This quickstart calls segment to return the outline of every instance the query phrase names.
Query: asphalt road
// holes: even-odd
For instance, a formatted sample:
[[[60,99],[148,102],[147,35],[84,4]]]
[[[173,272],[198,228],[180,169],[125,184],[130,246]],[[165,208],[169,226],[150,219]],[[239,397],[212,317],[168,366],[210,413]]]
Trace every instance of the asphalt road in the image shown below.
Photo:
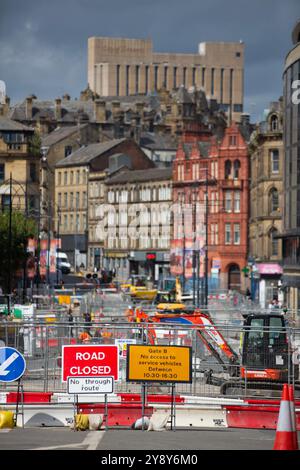
[[[100,431],[74,431],[68,428],[16,428],[12,430],[0,430],[0,450],[110,450],[114,451],[143,450],[231,450],[271,450],[275,439],[275,431],[269,430],[221,429],[178,430],[174,431],[151,432],[127,429]]]

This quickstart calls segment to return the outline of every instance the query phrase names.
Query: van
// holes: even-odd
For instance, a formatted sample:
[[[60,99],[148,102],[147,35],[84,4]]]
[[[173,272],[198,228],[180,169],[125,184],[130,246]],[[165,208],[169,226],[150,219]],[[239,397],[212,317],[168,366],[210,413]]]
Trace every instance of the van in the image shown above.
[[[58,251],[56,255],[57,259],[57,268],[64,274],[69,274],[71,269],[71,265],[70,264],[66,253]]]

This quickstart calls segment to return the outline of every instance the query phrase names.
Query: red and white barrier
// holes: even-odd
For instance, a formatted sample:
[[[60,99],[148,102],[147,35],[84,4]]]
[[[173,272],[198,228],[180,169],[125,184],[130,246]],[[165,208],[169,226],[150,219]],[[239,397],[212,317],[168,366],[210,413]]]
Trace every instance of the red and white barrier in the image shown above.
[[[176,426],[181,427],[219,427],[261,429],[276,429],[280,405],[280,400],[268,399],[245,399],[215,398],[186,395],[176,395],[175,399],[176,407]],[[25,415],[29,413],[27,420],[33,421],[34,413],[52,414],[54,424],[58,420],[67,425],[72,414],[74,397],[66,393],[24,392],[24,403]],[[107,396],[109,417],[108,426],[126,426],[141,416],[142,404],[141,395],[137,393],[114,393]],[[78,395],[79,412],[93,414],[104,414],[105,402],[104,396],[86,395]],[[171,402],[171,395],[160,395],[148,394],[147,399],[147,412],[150,417],[153,412],[161,411],[170,410]],[[0,406],[5,404],[7,408],[15,408],[17,396],[16,392],[0,392]],[[300,431],[300,400],[296,400],[295,405],[295,427]]]

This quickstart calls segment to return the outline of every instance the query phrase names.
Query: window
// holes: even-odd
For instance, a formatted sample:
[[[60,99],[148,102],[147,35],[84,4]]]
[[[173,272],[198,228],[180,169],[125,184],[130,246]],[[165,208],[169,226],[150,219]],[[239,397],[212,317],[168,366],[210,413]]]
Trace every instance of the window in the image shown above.
[[[278,247],[278,239],[274,237],[276,236],[278,232],[276,228],[272,228],[269,233],[270,243],[271,252],[271,256],[278,256],[279,252]]]
[[[76,192],[76,209],[80,208],[79,207],[80,196],[79,192]]]
[[[127,65],[126,66],[126,96],[130,95],[129,94],[129,67],[131,66]]]
[[[76,173],[76,184],[80,184],[80,170],[77,170]]]
[[[58,185],[61,185],[62,183],[62,173],[60,172],[58,172]]]
[[[76,228],[75,226],[76,231],[79,231],[80,229],[80,215],[78,214],[76,214]]]
[[[270,150],[271,169],[271,173],[274,174],[278,174],[279,172],[279,150],[277,149],[272,149],[274,150]]]
[[[237,144],[237,139],[236,135],[230,135],[229,138],[229,146],[236,146]]]
[[[186,86],[186,76],[187,68],[185,67],[183,67],[183,84],[185,88]]]
[[[139,65],[136,65],[135,72],[136,72],[135,81],[135,93],[138,94],[139,92],[139,75],[140,69]]]
[[[238,179],[239,177],[240,162],[239,160],[235,160],[234,163],[234,179]]]
[[[74,181],[74,171],[71,171],[70,174],[70,184],[73,185]]]
[[[68,215],[65,214],[64,216],[64,220],[63,225],[64,231],[67,231],[68,227]]]
[[[73,207],[74,201],[74,195],[72,191],[70,194],[70,208],[72,211]]]
[[[58,206],[61,207],[62,198],[62,194],[60,193],[58,193]]]
[[[239,213],[240,211],[240,191],[234,191],[234,211],[235,213]]]
[[[155,66],[154,69],[154,90],[157,91],[158,85],[158,66]]]
[[[84,190],[83,195],[83,208],[86,209],[87,209],[87,194]]]
[[[192,164],[192,178],[193,180],[197,180],[198,182],[199,178],[199,163],[196,163]]]
[[[218,245],[218,224],[216,223],[212,224],[211,225],[211,244],[214,245]]]
[[[225,191],[225,211],[227,212],[231,212],[232,210],[232,192],[230,191]]]
[[[148,91],[149,84],[148,86],[149,82],[149,66],[146,66],[145,69],[145,93],[147,94],[149,90]]]
[[[194,66],[192,69],[192,85],[195,86],[196,84],[196,69]]]
[[[68,204],[68,193],[64,193],[64,207],[67,208]]]
[[[235,245],[239,245],[240,243],[240,224],[234,224],[234,243]]]
[[[74,217],[72,213],[70,216],[70,231],[73,231],[74,225]]]
[[[183,181],[184,179],[184,166],[185,165],[182,164],[178,165],[178,179],[179,181]]]
[[[218,178],[218,161],[212,161],[211,164],[211,174],[213,178]]]
[[[278,130],[278,119],[277,115],[272,115],[270,121],[270,130],[273,131],[273,132]]]
[[[230,178],[231,174],[231,169],[232,165],[230,160],[227,160],[225,163],[225,179],[226,179]]]
[[[167,88],[168,72],[168,68],[166,65],[164,68],[164,82],[163,84],[165,88]]]
[[[36,164],[34,163],[30,163],[30,178],[31,182],[35,182],[37,181],[37,177]]]
[[[68,177],[67,179],[68,174],[65,170],[64,175],[64,185],[67,185]]]
[[[120,65],[118,65],[120,64],[116,65],[116,96],[119,96],[120,92],[120,86],[119,88],[120,82]]]
[[[215,70],[213,67],[211,70],[211,94],[213,97],[214,93],[214,76]]]
[[[174,67],[173,72],[173,88],[176,88],[177,84],[177,67]]]
[[[65,158],[72,153],[72,146],[67,145],[69,146],[65,146],[64,152]]]
[[[5,179],[5,164],[0,164],[0,183],[3,183]]]
[[[276,188],[272,188],[269,193],[269,199],[270,213],[272,213],[278,211],[279,207],[279,198],[278,191]]]
[[[205,85],[205,69],[203,66],[202,71],[202,87],[206,86]]]
[[[231,244],[231,224],[226,223],[225,226],[225,243],[226,245]]]

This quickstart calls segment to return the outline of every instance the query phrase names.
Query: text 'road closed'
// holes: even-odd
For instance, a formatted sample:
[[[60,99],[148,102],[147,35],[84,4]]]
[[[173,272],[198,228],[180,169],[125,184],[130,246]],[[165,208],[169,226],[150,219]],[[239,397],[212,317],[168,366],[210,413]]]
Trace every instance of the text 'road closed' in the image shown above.
[[[119,358],[118,347],[114,345],[69,345],[67,346],[63,346],[62,355],[62,381],[66,382],[68,377],[75,377],[79,376],[84,377],[94,377],[99,376],[104,377],[108,376],[113,377],[114,381],[118,381],[119,369]]]

